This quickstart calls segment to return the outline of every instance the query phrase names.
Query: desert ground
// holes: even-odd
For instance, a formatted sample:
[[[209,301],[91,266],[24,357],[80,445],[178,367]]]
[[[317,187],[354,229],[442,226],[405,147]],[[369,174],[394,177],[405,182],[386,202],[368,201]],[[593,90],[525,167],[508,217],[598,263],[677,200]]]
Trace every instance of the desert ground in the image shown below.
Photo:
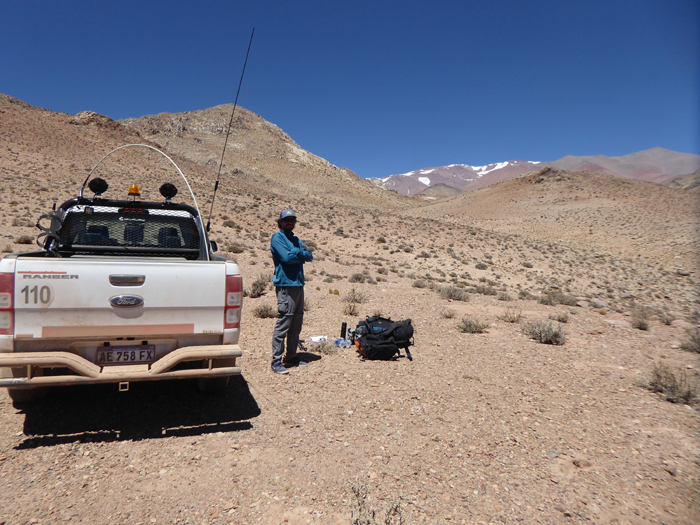
[[[212,238],[243,270],[245,290],[241,341],[243,374],[221,395],[203,395],[189,382],[136,383],[122,393],[114,385],[56,388],[41,402],[14,405],[5,391],[0,389],[0,524],[50,523],[335,524],[494,523],[697,524],[700,520],[699,357],[696,338],[699,323],[698,192],[580,172],[534,173],[481,190],[428,203],[388,194],[298,148],[282,131],[245,112],[240,125],[249,132],[235,139],[214,207]],[[135,141],[156,145],[171,155],[187,175],[200,206],[208,210],[217,166],[207,165],[222,132],[201,113],[157,116],[120,124],[100,116],[56,114],[0,98],[0,219],[5,253],[33,250],[38,216],[74,193],[93,165],[113,147]],[[281,377],[269,371],[273,319],[262,314],[275,305],[269,244],[279,210],[288,206],[298,213],[297,235],[314,249],[314,261],[306,266],[305,356],[310,364]],[[363,318],[379,313],[397,320],[411,318],[416,331],[411,360],[362,361],[352,349],[310,343],[311,336],[339,337],[342,321],[353,327]],[[116,189],[138,176],[147,191],[168,174],[166,167],[127,151],[118,163],[104,169]],[[555,336],[539,342],[533,329],[539,325]]]

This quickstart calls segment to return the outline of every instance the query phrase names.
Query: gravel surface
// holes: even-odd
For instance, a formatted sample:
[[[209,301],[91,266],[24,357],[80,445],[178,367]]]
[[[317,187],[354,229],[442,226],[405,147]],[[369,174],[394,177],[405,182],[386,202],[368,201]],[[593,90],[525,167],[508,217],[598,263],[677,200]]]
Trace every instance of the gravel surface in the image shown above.
[[[698,524],[698,405],[671,404],[642,386],[653,364],[660,361],[696,376],[697,357],[677,348],[685,335],[683,322],[668,326],[656,322],[648,332],[635,330],[624,315],[583,308],[541,305],[533,301],[502,301],[477,294],[468,302],[448,302],[427,289],[406,288],[398,281],[360,286],[370,298],[362,310],[380,306],[385,313],[403,312],[417,327],[412,361],[362,362],[351,348],[328,356],[308,350],[309,366],[279,377],[269,370],[269,339],[275,319],[255,319],[250,310],[272,297],[246,300],[243,371],[223,395],[203,395],[189,382],[134,383],[126,393],[111,385],[54,389],[48,398],[32,405],[13,407],[5,391],[0,391],[0,523],[357,523],[362,512],[375,511],[377,523],[399,523],[397,515],[382,521],[392,505],[398,508],[404,523],[649,523]],[[307,312],[304,335],[337,335],[341,320],[358,321],[341,314],[342,298],[314,291],[313,282],[306,286],[315,305]],[[523,333],[524,322],[568,312],[565,346],[537,344]],[[484,334],[459,333],[455,322],[463,316],[475,316],[490,324]],[[519,324],[498,320],[506,307],[519,308],[524,318]],[[448,306],[457,315],[450,320],[437,313]]]

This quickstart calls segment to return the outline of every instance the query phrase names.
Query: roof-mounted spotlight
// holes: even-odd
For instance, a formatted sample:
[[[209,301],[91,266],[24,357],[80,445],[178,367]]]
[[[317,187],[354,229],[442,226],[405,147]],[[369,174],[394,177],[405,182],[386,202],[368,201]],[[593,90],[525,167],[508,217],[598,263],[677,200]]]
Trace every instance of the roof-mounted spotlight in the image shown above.
[[[109,186],[105,180],[101,178],[95,178],[90,181],[88,185],[89,189],[97,196],[101,196],[105,192],[106,192]]]
[[[168,202],[174,198],[178,192],[177,188],[171,183],[164,183],[159,190],[161,194],[166,200]]]

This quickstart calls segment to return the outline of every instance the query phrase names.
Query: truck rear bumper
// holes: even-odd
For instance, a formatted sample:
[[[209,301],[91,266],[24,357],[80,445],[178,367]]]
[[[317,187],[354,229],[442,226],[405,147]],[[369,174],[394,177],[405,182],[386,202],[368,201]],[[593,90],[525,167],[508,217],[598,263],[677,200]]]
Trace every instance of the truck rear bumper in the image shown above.
[[[26,369],[26,377],[0,378],[0,387],[17,388],[25,388],[79,384],[113,383],[175,379],[217,377],[241,375],[241,367],[235,366],[236,359],[242,355],[239,345],[208,345],[184,347],[175,350],[151,364],[139,364],[112,366],[99,366],[75,354],[68,352],[36,352],[0,353],[0,368]],[[37,370],[46,368],[67,369],[71,371],[61,375],[40,375]],[[173,370],[177,365],[194,361],[205,362],[207,367]]]

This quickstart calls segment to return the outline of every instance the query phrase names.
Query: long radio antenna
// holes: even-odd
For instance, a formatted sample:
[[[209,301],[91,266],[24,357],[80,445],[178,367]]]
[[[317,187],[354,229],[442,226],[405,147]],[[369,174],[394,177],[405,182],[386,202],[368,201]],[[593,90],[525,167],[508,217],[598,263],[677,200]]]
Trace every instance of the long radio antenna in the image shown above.
[[[211,205],[210,212],[205,231],[210,232],[211,220],[215,198],[219,185],[221,170],[223,165],[225,152],[237,104],[237,102],[241,87],[250,49],[252,42],[255,28],[253,28],[249,43],[237,92],[230,120],[228,126],[224,145],[222,153],[213,195]]]

